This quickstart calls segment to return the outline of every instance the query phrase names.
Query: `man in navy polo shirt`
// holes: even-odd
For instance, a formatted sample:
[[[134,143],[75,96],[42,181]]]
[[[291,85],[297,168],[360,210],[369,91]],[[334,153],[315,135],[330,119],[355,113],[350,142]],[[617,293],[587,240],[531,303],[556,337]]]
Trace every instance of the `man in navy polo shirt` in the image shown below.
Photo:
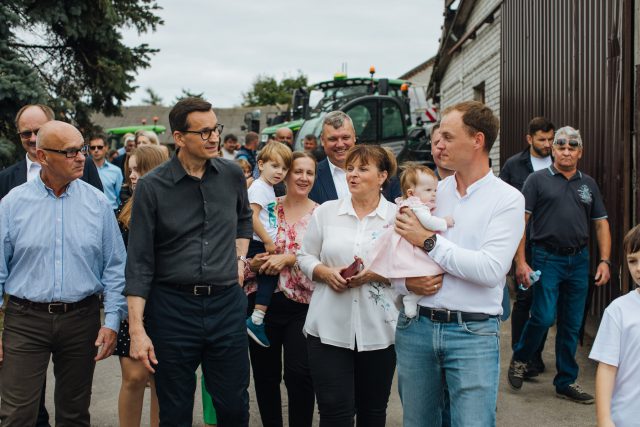
[[[574,359],[588,291],[589,260],[588,243],[591,220],[595,226],[599,252],[599,259],[595,276],[595,285],[600,286],[606,284],[610,277],[610,257],[611,238],[607,215],[598,186],[592,178],[576,169],[583,152],[583,144],[579,131],[567,126],[556,130],[553,146],[553,163],[550,167],[531,174],[525,182],[523,189],[525,200],[525,221],[531,221],[530,238],[532,249],[532,267],[526,262],[524,252],[525,240],[524,235],[516,255],[517,278],[526,287],[531,286],[528,277],[531,270],[540,270],[542,274],[539,281],[535,283],[531,317],[525,326],[519,341],[515,346],[513,356],[508,373],[508,381],[513,389],[520,390],[528,363],[532,359],[546,332],[553,323],[557,312],[556,364],[558,372],[554,379],[556,394],[560,397],[586,404],[593,403],[593,397],[576,384],[578,365]]]

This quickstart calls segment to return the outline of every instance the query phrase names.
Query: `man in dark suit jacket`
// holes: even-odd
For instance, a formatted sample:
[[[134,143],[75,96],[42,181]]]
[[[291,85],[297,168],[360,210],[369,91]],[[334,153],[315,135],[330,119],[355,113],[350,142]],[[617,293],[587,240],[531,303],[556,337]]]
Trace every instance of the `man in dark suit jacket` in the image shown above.
[[[21,142],[27,154],[24,158],[13,165],[5,169],[0,172],[0,200],[13,188],[27,182],[29,178],[33,177],[39,173],[40,168],[35,156],[36,133],[41,126],[54,118],[53,112],[48,106],[38,104],[36,105],[28,105],[20,109],[16,117],[16,124]],[[81,179],[94,186],[102,191],[103,189],[99,174],[93,162],[87,161],[85,165],[84,173]]]
[[[17,113],[15,121],[22,145],[26,152],[26,157],[0,172],[0,200],[14,188],[25,183],[40,173],[40,166],[36,159],[36,136],[38,131],[45,123],[54,119],[54,113],[48,106],[39,104],[23,106]],[[103,191],[102,185],[98,171],[93,161],[85,161],[84,172],[81,179]],[[50,427],[48,413],[44,404],[46,383],[42,390],[40,406],[36,427]]]
[[[325,115],[321,138],[327,158],[318,164],[316,179],[309,195],[310,199],[320,204],[326,201],[345,197],[350,195],[348,185],[346,181],[345,163],[347,151],[356,143],[355,131],[350,117],[342,111],[334,111]],[[392,177],[388,185],[384,188],[382,193],[386,199],[392,202],[401,195],[400,183],[397,177]]]

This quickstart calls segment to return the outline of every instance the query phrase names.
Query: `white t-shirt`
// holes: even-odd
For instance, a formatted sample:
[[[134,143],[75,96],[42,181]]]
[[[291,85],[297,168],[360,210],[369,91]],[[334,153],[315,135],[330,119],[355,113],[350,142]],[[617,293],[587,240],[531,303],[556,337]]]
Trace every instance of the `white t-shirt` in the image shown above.
[[[640,419],[640,293],[636,290],[614,300],[606,309],[589,357],[594,360],[614,366],[618,368],[616,376],[611,405],[612,420],[617,427],[632,426],[638,426]]]
[[[275,211],[276,201],[275,192],[273,186],[260,178],[255,180],[248,190],[248,199],[251,204],[256,204],[262,207],[259,215],[259,219],[266,231],[273,241],[275,241],[277,230],[277,215]],[[253,240],[262,241],[254,231]]]
[[[532,155],[531,157],[530,155],[532,167],[534,171],[534,172],[540,170],[548,168],[552,164],[552,160],[551,156],[548,156],[543,158],[539,158]]]

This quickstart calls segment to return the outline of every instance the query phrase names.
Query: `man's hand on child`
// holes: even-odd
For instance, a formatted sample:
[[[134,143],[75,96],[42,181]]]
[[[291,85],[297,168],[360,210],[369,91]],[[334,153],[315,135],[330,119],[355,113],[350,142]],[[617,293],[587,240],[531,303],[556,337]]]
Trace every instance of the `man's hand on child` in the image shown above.
[[[444,218],[446,222],[448,228],[455,226],[455,222],[453,218],[449,216],[448,216]]]

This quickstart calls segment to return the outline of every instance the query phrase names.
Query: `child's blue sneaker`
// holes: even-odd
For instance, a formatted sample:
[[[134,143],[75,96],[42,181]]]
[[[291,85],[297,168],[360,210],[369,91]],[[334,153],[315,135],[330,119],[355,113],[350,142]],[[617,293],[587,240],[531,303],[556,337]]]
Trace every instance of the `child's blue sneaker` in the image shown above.
[[[246,322],[248,335],[258,344],[263,347],[270,347],[270,343],[266,335],[264,323],[260,325],[254,324],[250,316]]]

